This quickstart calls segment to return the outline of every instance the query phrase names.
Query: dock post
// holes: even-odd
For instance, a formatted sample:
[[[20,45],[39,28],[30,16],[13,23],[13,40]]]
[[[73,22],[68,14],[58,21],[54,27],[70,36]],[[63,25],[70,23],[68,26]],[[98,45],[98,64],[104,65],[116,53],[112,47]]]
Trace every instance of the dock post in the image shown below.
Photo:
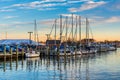
[[[4,45],[4,57],[6,57],[6,45]]]
[[[75,57],[77,53],[77,47],[75,50],[75,55],[74,53]]]
[[[24,57],[24,48],[22,48],[22,57]]]
[[[60,55],[60,45],[57,52],[58,58]]]
[[[16,45],[16,57],[18,57],[18,45]]]
[[[49,52],[48,47],[47,45],[47,56],[49,56]]]
[[[64,47],[65,45],[64,52],[64,56],[66,56],[66,42],[65,44]]]
[[[31,51],[28,49],[30,49],[27,45],[27,52]]]
[[[10,70],[12,70],[12,58],[11,56],[10,63]]]
[[[4,73],[6,70],[6,58],[4,56],[3,68]]]
[[[17,55],[16,62],[16,71],[18,68],[18,57]]]
[[[12,58],[12,48],[10,48],[11,60]]]
[[[10,46],[10,55],[11,53],[10,57],[11,55],[10,60],[10,70],[12,70],[12,48]]]

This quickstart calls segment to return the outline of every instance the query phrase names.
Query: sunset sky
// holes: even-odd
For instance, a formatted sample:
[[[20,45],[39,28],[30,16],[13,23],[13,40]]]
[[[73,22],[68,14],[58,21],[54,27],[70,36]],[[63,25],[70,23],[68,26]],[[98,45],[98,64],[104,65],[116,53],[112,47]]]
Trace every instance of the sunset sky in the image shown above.
[[[50,33],[50,31],[54,22],[54,19],[59,19],[60,14],[61,15],[69,17],[73,12],[74,15],[78,15],[82,17],[82,21],[84,22],[85,18],[87,17],[90,21],[90,26],[92,30],[93,36],[97,41],[104,40],[120,40],[120,0],[0,0],[0,39],[5,39],[6,37],[6,32],[7,34],[7,38],[10,39],[24,39],[28,38],[28,33],[26,32],[33,31],[34,29],[34,21],[36,18],[38,31],[40,41],[46,40],[46,38],[45,34],[46,34]],[[82,26],[82,38],[85,38],[85,24],[83,22]],[[59,24],[57,30],[57,35],[59,35]],[[54,33],[51,34],[54,36]]]

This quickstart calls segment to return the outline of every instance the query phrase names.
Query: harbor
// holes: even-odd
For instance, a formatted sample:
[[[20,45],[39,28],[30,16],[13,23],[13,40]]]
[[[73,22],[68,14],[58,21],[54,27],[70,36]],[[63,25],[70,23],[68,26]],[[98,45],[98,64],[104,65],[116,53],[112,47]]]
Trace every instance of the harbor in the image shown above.
[[[120,80],[120,13],[120,0],[0,0],[0,58],[0,80]]]
[[[9,45],[11,44],[7,45],[1,45],[0,50],[1,50],[0,55],[0,59],[4,59],[4,57],[7,58],[11,58],[9,57],[13,58],[16,57],[23,58],[21,57],[25,58],[26,57],[25,54],[29,52],[31,48],[32,51],[35,51],[35,53],[39,52],[39,55],[36,57],[44,56],[48,57],[53,56],[58,56],[56,57],[63,56],[73,56],[86,55],[95,54],[103,52],[116,51],[117,49],[117,44],[115,45],[110,46],[109,44],[111,43],[109,43],[105,44],[104,42],[104,46],[101,46],[99,43],[99,46],[94,46],[93,47],[92,51],[93,49],[94,51],[95,47],[96,47],[99,49],[95,52],[91,52],[90,50],[86,53],[84,53],[88,50],[81,50],[81,48],[77,48],[77,50],[74,49],[74,53],[73,51],[70,51],[70,47],[68,47],[61,49],[61,52],[57,51],[56,52],[56,48],[51,49],[49,48],[45,45]],[[79,49],[79,54],[78,52]],[[112,44],[114,44],[113,42]],[[66,48],[66,52],[65,50]],[[32,52],[31,54],[33,54]]]
[[[0,61],[0,79],[3,80],[18,80],[16,79],[23,80],[21,79],[30,80],[41,80],[39,79],[46,80],[70,80],[68,79],[77,80],[97,80],[95,79],[102,80],[119,80],[120,76],[119,77],[120,71],[120,57],[119,59],[120,54],[120,50],[119,47],[117,51],[104,52],[96,54],[87,55],[72,57],[74,56],[68,57],[59,57],[59,59],[54,57],[46,57],[28,58],[23,59],[25,58],[17,59],[19,58],[9,59],[5,59],[2,61]],[[105,76],[107,77],[104,77]]]
[[[59,18],[54,20],[52,27],[49,34],[45,34],[47,38],[45,43],[44,44],[39,42],[38,31],[37,26],[37,22],[35,19],[34,24],[34,32],[29,31],[28,34],[29,35],[29,39],[4,39],[0,41],[0,52],[2,52],[4,53],[1,53],[0,58],[9,57],[25,57],[27,58],[32,57],[47,56],[58,56],[56,57],[63,56],[71,56],[95,54],[99,52],[117,51],[117,47],[119,43],[116,42],[118,41],[111,41],[113,42],[107,41],[102,42],[94,40],[93,34],[90,35],[90,30],[92,34],[92,30],[90,27],[90,22],[88,18],[83,18],[80,16],[75,14],[71,14],[69,17],[65,17],[61,15],[60,16]],[[83,33],[82,28],[82,26],[85,26],[85,37],[82,38]],[[34,40],[31,38],[34,37]],[[89,36],[93,35],[92,36],[92,37]],[[58,31],[59,33],[56,32]],[[68,26],[69,24],[69,28]]]

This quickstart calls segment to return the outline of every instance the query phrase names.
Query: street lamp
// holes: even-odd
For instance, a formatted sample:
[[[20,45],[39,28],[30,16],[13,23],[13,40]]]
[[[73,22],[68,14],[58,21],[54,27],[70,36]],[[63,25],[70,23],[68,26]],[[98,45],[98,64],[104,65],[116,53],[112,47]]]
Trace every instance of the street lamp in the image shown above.
[[[29,36],[29,41],[30,39],[29,44],[31,44],[31,36],[33,32],[28,32]]]

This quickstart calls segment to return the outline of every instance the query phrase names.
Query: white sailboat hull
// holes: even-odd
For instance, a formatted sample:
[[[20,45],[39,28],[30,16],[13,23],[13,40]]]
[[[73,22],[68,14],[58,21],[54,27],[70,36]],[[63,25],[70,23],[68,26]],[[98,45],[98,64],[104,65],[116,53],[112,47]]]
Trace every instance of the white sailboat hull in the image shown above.
[[[29,53],[25,53],[25,57],[28,58],[39,57],[40,55],[40,53],[39,52],[35,53],[33,53],[27,52]]]

